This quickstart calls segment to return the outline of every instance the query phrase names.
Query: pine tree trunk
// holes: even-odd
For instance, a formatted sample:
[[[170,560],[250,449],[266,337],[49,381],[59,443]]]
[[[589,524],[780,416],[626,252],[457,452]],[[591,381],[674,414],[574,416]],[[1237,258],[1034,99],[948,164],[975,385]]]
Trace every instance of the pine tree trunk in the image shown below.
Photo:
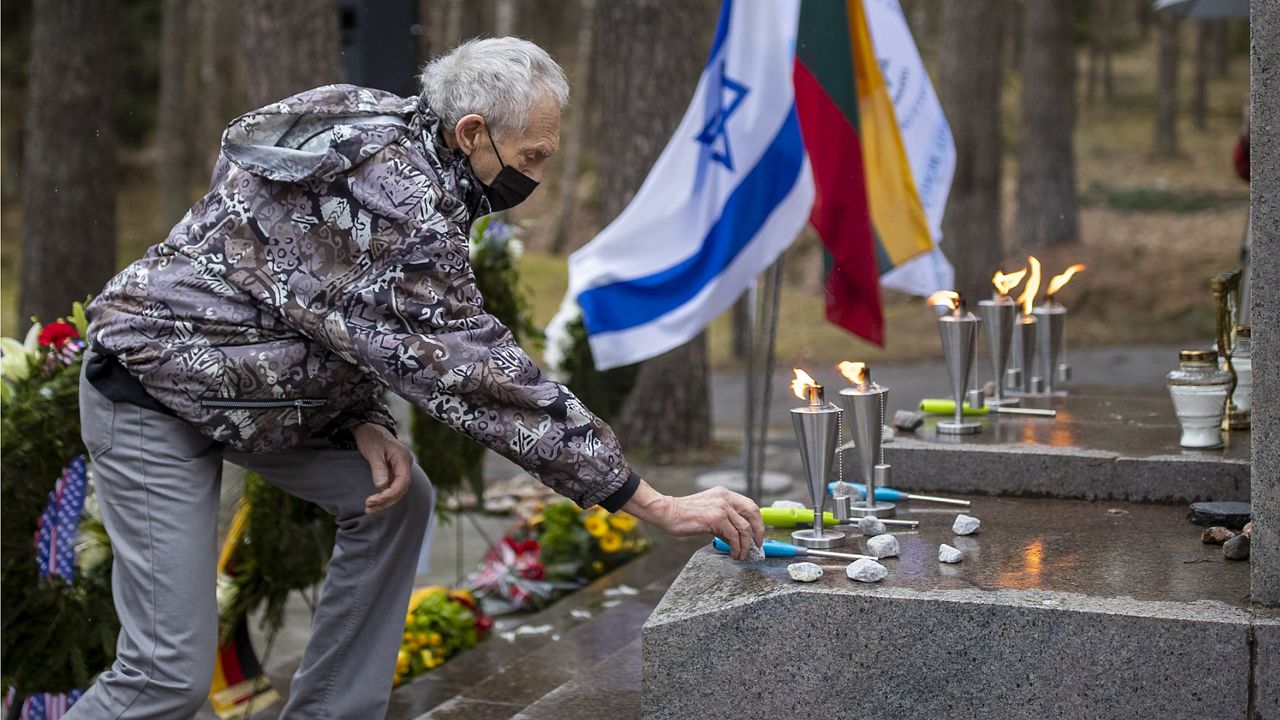
[[[596,88],[604,118],[601,147],[610,148],[608,161],[600,164],[601,211],[606,218],[616,217],[631,199],[681,119],[701,71],[715,28],[715,4],[706,1],[670,3],[659,0],[611,0],[599,4],[596,20]],[[688,343],[640,365],[635,386],[624,407],[616,429],[628,447],[661,455],[708,447],[711,437],[706,337],[700,335]]]
[[[1216,75],[1221,78],[1229,78],[1230,70],[1230,54],[1229,41],[1230,37],[1228,20],[1222,19],[1210,21],[1213,27],[1212,50],[1212,64]]]
[[[569,110],[568,127],[564,137],[565,150],[551,249],[554,254],[562,254],[568,246],[573,230],[573,211],[576,203],[577,189],[583,146],[586,141],[586,129],[592,107],[591,101],[593,35],[597,0],[580,0],[580,17],[576,43],[574,64],[576,79],[572,104]]]
[[[1210,21],[1201,21],[1196,22],[1196,48],[1194,86],[1191,108],[1192,119],[1194,127],[1199,130],[1205,129],[1207,121],[1208,85],[1208,80],[1210,72],[1210,46],[1212,42],[1213,27]]]
[[[1177,106],[1178,40],[1180,20],[1170,13],[1161,13],[1156,21],[1158,25],[1157,108],[1155,120],[1155,151],[1158,156],[1169,157],[1178,154],[1178,145],[1176,120]]]
[[[445,0],[448,4],[444,34],[444,52],[461,43],[463,36],[463,20],[464,13],[463,0]]]
[[[502,37],[516,35],[518,8],[516,0],[495,0],[495,14],[494,37]]]
[[[162,7],[158,104],[156,138],[156,171],[158,199],[156,224],[159,232],[164,233],[178,221],[188,208],[188,189],[192,174],[191,123],[187,113],[186,91],[189,66],[188,48],[192,45],[188,19],[189,7],[199,11],[199,4],[193,5],[185,0],[164,0]]]
[[[192,145],[198,157],[197,174],[202,183],[209,180],[218,156],[222,132],[232,119],[250,108],[246,97],[244,57],[239,47],[239,0],[203,0],[201,4],[199,82],[199,130]]]
[[[1019,246],[1026,249],[1037,249],[1078,241],[1078,204],[1075,183],[1074,131],[1075,121],[1075,56],[1073,44],[1071,3],[1060,0],[1027,0],[1025,7],[1020,135],[1018,151],[1018,199],[1016,233]]]
[[[1141,40],[1145,41],[1150,38],[1152,26],[1157,23],[1156,14],[1153,9],[1153,2],[1150,0],[1133,0],[1134,15],[1139,27]],[[1167,15],[1170,13],[1159,13],[1162,15]]]
[[[1025,10],[1023,0],[1006,0],[1003,7],[998,11],[1004,14],[1001,23],[1005,36],[1002,40],[1004,50],[1006,54],[1003,67],[1018,68],[1022,66],[1022,57],[1024,52],[1022,27]]]
[[[339,13],[334,0],[254,0],[243,4],[242,13],[245,50],[248,66],[248,96],[250,102],[255,108],[317,86],[342,82],[340,58]]]
[[[944,0],[939,65],[939,94],[954,137],[957,152],[956,167],[943,223],[944,249],[955,267],[957,289],[967,298],[981,298],[990,294],[989,280],[1002,255],[1000,186],[1002,153],[1000,118],[1001,71],[1003,29],[999,20],[1006,5],[1000,0]]]
[[[1086,96],[1090,105],[1095,107],[1100,103],[1103,115],[1109,115],[1112,102],[1114,98],[1114,79],[1112,61],[1116,32],[1115,23],[1114,0],[1093,0],[1090,18],[1090,49]]]
[[[116,63],[118,8],[99,0],[37,0],[34,5],[25,132],[25,159],[22,169],[22,255],[20,269],[19,317],[22,328],[33,314],[46,322],[69,313],[71,303],[99,292],[116,268],[116,168],[113,102],[118,77]]]

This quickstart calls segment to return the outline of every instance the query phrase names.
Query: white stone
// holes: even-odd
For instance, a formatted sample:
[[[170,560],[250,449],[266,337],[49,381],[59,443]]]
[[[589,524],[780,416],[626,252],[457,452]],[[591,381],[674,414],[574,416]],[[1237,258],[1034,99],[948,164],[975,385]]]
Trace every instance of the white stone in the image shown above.
[[[943,563],[953,564],[961,562],[964,557],[963,552],[956,548],[944,543],[939,546],[938,560]]]
[[[884,558],[898,556],[900,552],[900,546],[898,540],[894,535],[885,533],[871,538],[867,541],[868,553],[878,558]]]
[[[745,562],[752,563],[762,562],[766,559],[766,555],[761,544],[761,546],[750,546],[748,552]]]
[[[801,562],[789,564],[787,569],[790,577],[794,580],[807,583],[817,581],[823,574],[823,569],[818,565],[811,562]]]
[[[865,516],[859,521],[858,526],[861,532],[868,537],[873,537],[887,533],[887,527],[879,518],[872,516]]]
[[[952,529],[954,534],[959,535],[970,535],[977,532],[981,524],[980,520],[974,517],[964,514],[959,514],[954,521]]]
[[[849,579],[867,583],[878,582],[887,576],[889,570],[874,560],[864,558],[851,563],[846,569],[846,574]]]
[[[803,503],[787,500],[775,500],[771,506],[775,508],[794,509],[806,509],[806,507]]]

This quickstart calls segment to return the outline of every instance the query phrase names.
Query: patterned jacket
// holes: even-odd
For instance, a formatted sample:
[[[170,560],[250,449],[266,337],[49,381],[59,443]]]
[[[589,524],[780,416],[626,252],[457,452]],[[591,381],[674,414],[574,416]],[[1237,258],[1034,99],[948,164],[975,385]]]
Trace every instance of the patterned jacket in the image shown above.
[[[214,440],[248,452],[266,452],[297,447],[309,438],[368,422],[395,427],[379,397],[385,386],[438,419],[517,463],[560,493],[588,507],[634,481],[613,432],[562,385],[546,379],[504,326],[485,311],[468,261],[468,233],[472,220],[489,208],[464,156],[440,141],[439,121],[422,103],[375,90],[337,84],[311,90],[242,116],[228,126],[210,190],[161,242],[115,277],[88,308],[93,347],[118,359],[152,396]]]

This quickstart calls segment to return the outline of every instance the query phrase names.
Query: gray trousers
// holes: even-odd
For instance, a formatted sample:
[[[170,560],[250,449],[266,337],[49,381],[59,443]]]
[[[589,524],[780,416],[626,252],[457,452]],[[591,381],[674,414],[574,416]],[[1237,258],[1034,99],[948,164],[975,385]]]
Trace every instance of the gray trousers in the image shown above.
[[[112,583],[115,606],[121,623],[116,659],[66,715],[69,720],[162,719],[189,718],[204,705],[212,679],[217,637],[215,590],[217,548],[216,527],[223,459],[246,468],[289,493],[318,505],[337,520],[336,541],[309,638],[281,717],[375,719],[385,715],[416,562],[432,505],[432,489],[422,469],[414,466],[411,489],[396,505],[376,514],[364,514],[365,497],[375,492],[369,465],[357,451],[325,448],[255,455],[227,451],[178,418],[129,404],[111,402],[82,378],[80,392],[82,435],[91,456],[95,486],[114,555]]]

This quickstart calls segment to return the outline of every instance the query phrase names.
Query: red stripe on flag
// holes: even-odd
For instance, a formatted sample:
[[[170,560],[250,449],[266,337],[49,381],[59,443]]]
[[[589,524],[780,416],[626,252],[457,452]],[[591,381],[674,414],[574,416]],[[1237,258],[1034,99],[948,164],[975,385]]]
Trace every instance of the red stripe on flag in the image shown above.
[[[856,131],[809,70],[799,60],[794,64],[793,77],[798,115],[816,186],[816,196],[810,220],[836,262],[826,282],[826,314],[829,321],[879,346],[884,343],[884,322],[871,219],[868,201],[860,139]]]
[[[235,638],[219,648],[218,657],[222,667],[223,674],[227,687],[232,687],[244,681],[246,678],[241,668]]]

